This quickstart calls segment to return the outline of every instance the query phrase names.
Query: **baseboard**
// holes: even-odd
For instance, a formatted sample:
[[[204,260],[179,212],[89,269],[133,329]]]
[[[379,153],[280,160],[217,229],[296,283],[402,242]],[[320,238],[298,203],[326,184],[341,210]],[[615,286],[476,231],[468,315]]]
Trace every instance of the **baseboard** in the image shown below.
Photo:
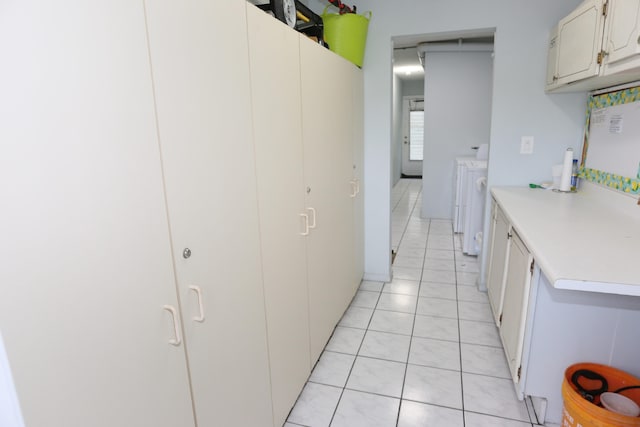
[[[384,282],[386,283],[390,282],[392,278],[391,275],[365,273],[363,276],[363,280],[368,281],[380,282]]]

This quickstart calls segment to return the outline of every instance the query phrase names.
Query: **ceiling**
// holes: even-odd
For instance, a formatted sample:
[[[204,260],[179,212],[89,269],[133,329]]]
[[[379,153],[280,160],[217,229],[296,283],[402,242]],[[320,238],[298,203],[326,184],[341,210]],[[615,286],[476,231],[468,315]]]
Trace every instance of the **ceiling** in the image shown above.
[[[392,39],[394,48],[393,53],[393,63],[394,73],[402,80],[420,80],[424,79],[424,70],[420,62],[417,46],[426,43],[458,43],[462,40],[462,43],[493,43],[495,29],[479,29],[475,30],[456,32],[448,32],[403,36],[395,37]]]

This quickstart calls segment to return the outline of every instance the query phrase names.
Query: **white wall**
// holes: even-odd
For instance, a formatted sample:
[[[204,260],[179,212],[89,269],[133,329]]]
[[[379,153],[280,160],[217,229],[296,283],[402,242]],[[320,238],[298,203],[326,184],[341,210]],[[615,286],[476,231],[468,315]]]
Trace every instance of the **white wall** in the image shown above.
[[[492,62],[491,51],[482,52],[427,52],[425,58],[426,71],[425,76],[425,147],[424,145],[422,216],[428,218],[452,219],[454,159],[461,156],[474,156],[475,152],[470,147],[489,142],[490,136],[492,73]]]
[[[392,37],[417,34],[431,34],[441,32],[456,32],[473,29],[496,28],[489,173],[489,185],[524,185],[550,178],[550,165],[559,162],[565,149],[571,147],[578,148],[581,141],[586,101],[586,93],[548,95],[544,93],[547,42],[549,29],[579,4],[581,0],[489,0],[480,2],[476,0],[400,0],[384,2],[377,0],[359,0],[357,4],[359,12],[372,11],[364,63],[365,95],[365,182],[367,195],[365,201],[365,270],[367,279],[384,279],[390,276],[390,200],[392,97]],[[520,137],[524,135],[532,135],[536,138],[534,155],[519,155]],[[309,0],[310,7],[320,13],[327,3],[319,0]]]
[[[419,79],[417,80],[403,80],[402,91],[402,96],[422,96],[424,93],[424,79]]]

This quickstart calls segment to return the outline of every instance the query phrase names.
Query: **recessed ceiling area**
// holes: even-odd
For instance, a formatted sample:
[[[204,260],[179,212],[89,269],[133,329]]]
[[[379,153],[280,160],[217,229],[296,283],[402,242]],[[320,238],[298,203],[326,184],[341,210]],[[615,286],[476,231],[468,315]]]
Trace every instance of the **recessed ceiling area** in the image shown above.
[[[474,30],[451,32],[446,32],[403,36],[399,36],[392,38],[393,46],[393,67],[394,73],[402,80],[419,80],[424,79],[424,70],[420,61],[418,46],[429,43],[440,44],[446,43],[459,44],[493,44],[495,29],[478,29]]]

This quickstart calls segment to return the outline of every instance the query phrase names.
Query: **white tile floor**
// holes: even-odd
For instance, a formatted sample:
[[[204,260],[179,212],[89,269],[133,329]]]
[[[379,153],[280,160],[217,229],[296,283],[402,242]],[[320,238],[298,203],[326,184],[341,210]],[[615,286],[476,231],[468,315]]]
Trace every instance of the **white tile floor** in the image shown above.
[[[325,349],[289,417],[285,426],[332,427],[408,427],[427,426],[450,427],[531,427],[535,417],[524,403],[517,400],[496,327],[493,323],[486,294],[476,291],[475,280],[479,270],[476,258],[465,256],[459,250],[459,237],[453,235],[451,221],[420,218],[420,180],[401,180],[392,193],[392,244],[397,253],[393,268],[394,278],[391,283],[363,282]]]

